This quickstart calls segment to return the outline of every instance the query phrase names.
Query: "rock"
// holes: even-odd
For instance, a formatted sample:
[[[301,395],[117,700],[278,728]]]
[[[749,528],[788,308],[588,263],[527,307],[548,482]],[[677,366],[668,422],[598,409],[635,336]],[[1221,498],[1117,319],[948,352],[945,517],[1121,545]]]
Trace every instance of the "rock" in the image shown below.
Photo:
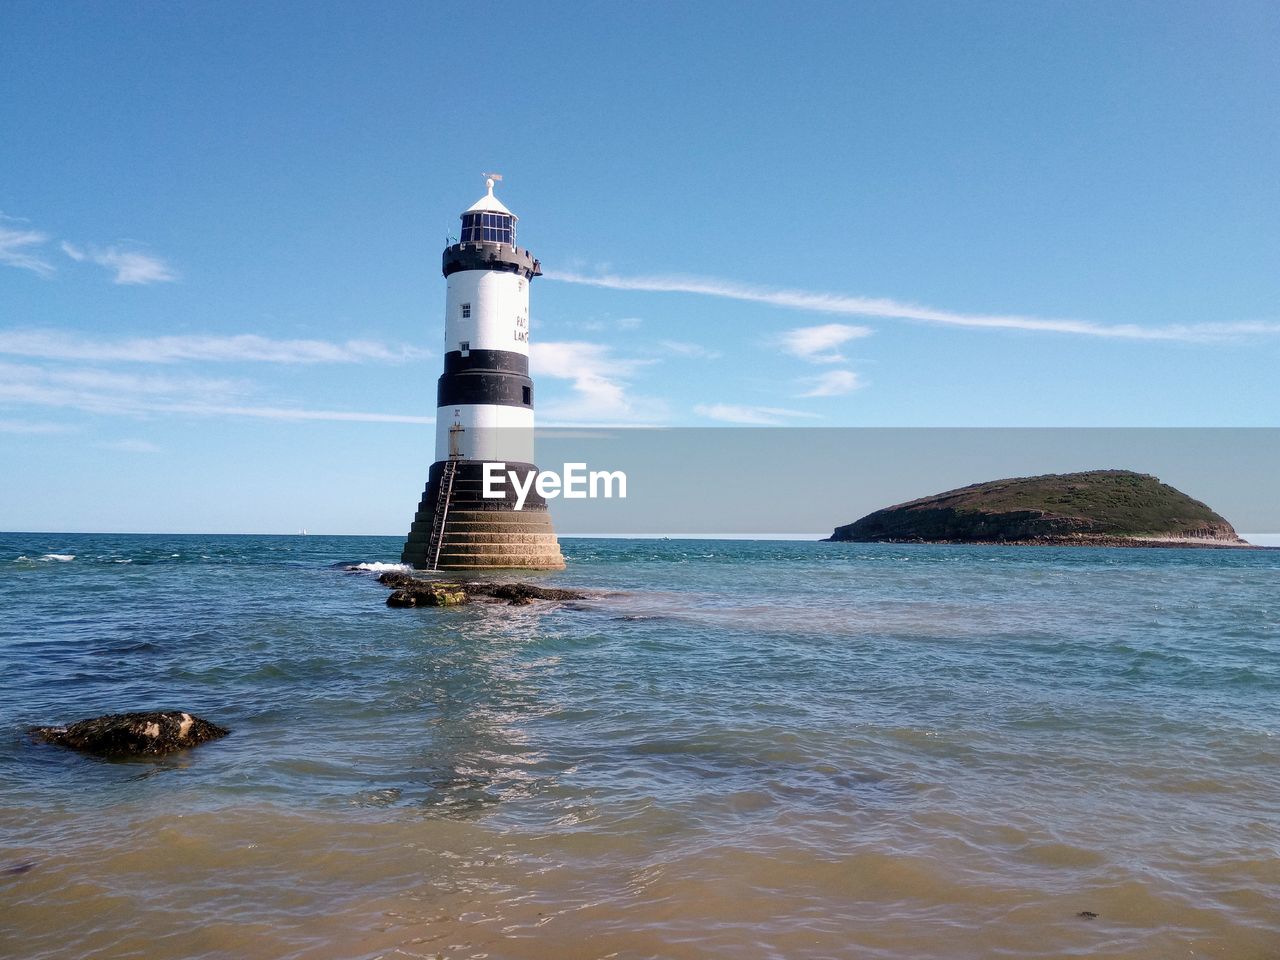
[[[588,595],[578,591],[560,588],[545,588],[526,583],[508,583],[479,582],[466,584],[467,592],[476,597],[484,597],[507,602],[511,605],[526,605],[538,600],[562,601],[587,599]]]
[[[540,601],[563,601],[589,599],[589,595],[570,589],[541,587],[526,583],[481,581],[447,582],[432,580],[399,571],[388,571],[378,577],[379,582],[394,589],[386,604],[392,607],[448,606],[474,602],[504,602],[510,605],[528,605]]]
[[[470,599],[465,591],[457,584],[426,581],[419,581],[414,584],[405,584],[394,590],[387,600],[387,605],[392,607],[451,606],[465,604]]]
[[[167,711],[114,714],[79,721],[65,727],[36,727],[29,730],[32,736],[44,742],[104,757],[161,756],[224,737],[230,731],[186,712]]]
[[[420,578],[408,573],[399,571],[388,571],[381,574],[377,577],[378,582],[393,588],[399,588],[405,586],[425,582]]]
[[[1247,546],[1225,519],[1202,503],[1151,476],[1124,470],[1097,470],[1088,472],[1006,479],[977,484],[878,510],[835,530],[830,540],[860,542],[986,543],[1115,546]]]
[[[1076,916],[1083,919],[1095,919],[1100,915],[1095,912],[1086,910],[1084,911],[1080,911]]]

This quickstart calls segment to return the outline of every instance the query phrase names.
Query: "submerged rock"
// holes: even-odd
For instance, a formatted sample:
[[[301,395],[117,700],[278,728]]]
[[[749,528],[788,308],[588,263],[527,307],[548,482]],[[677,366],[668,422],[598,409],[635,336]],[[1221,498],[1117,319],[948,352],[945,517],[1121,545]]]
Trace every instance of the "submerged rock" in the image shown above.
[[[224,737],[230,732],[226,729],[186,712],[167,711],[115,714],[82,720],[65,727],[35,727],[30,730],[31,735],[41,741],[98,756],[110,757],[161,756]]]
[[[387,605],[394,607],[450,606],[479,601],[517,605],[527,605],[539,601],[563,601],[589,599],[589,594],[570,589],[541,587],[527,583],[482,581],[446,582],[427,579],[399,571],[388,571],[378,577],[379,582],[392,588],[393,592],[387,599]]]

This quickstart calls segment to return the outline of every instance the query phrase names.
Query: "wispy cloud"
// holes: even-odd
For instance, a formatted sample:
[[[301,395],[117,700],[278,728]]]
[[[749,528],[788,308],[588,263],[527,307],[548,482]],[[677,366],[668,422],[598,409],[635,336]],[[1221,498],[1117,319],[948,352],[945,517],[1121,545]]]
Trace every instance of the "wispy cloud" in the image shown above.
[[[315,421],[414,424],[435,424],[435,417],[378,412],[347,411],[303,408],[287,406],[262,406],[224,405],[201,403],[174,403],[162,408],[161,412],[180,413],[204,416],[228,416],[285,421]]]
[[[657,345],[665,352],[672,355],[685,358],[708,359],[717,359],[723,356],[720,352],[695,343],[671,340],[660,340]]]
[[[0,264],[27,270],[43,277],[51,276],[55,271],[54,265],[42,256],[38,249],[51,238],[46,234],[30,228],[6,226],[6,223],[16,223],[20,221],[0,215]]]
[[[231,400],[242,396],[249,388],[240,381],[199,377],[144,376],[83,367],[67,368],[0,362],[0,403],[19,404],[68,408],[102,414],[143,413],[174,399],[198,396],[214,402]]]
[[[266,405],[247,403],[241,396],[250,388],[242,382],[201,378],[138,376],[90,368],[56,369],[24,364],[0,363],[0,404],[8,406],[29,406],[71,409],[92,414],[133,416],[145,418],[161,415],[187,415],[207,417],[239,417],[288,421],[317,421],[434,424],[434,417],[394,413],[317,409],[288,405]]]
[[[723,422],[751,425],[783,425],[798,419],[819,419],[818,415],[806,412],[780,408],[716,403],[718,404],[698,405],[693,409],[696,414],[706,418]]]
[[[206,397],[223,397],[240,395],[248,391],[248,385],[241,381],[221,378],[139,375],[88,368],[46,368],[0,363],[0,373],[17,380],[24,374],[35,376],[45,381],[79,389],[97,390],[122,395],[136,394],[151,395],[187,394],[196,393]]]
[[[88,261],[115,271],[113,283],[125,285],[144,285],[163,282],[171,282],[178,279],[176,272],[162,259],[153,255],[116,246],[101,248],[95,246],[81,247],[65,241],[60,244],[63,252],[72,259],[79,262]]]
[[[1256,321],[1190,324],[1153,327],[1134,324],[1108,324],[1078,320],[1045,318],[1016,314],[967,313],[936,308],[889,299],[747,285],[727,280],[673,276],[621,276],[609,274],[592,275],[568,272],[547,273],[548,279],[612,289],[700,294],[790,308],[861,317],[908,320],[979,329],[1003,329],[1070,334],[1116,339],[1159,341],[1203,342],[1252,335],[1280,334],[1280,322]]]
[[[576,395],[572,403],[539,404],[539,411],[553,418],[570,418],[577,422],[653,420],[665,418],[665,405],[650,398],[633,394],[629,389],[628,380],[635,371],[650,361],[619,358],[608,345],[582,341],[536,342],[530,343],[530,366],[533,376],[569,380]]]
[[[634,316],[627,316],[616,318],[599,318],[580,320],[573,320],[557,321],[556,326],[588,332],[597,333],[612,330],[627,331],[639,328],[643,323],[643,318]]]
[[[850,340],[870,335],[873,331],[869,327],[837,323],[797,328],[785,332],[781,338],[782,347],[786,352],[811,362],[826,363],[844,362],[846,358],[835,349]]]
[[[8,419],[0,419],[0,433],[36,435],[57,434],[72,432],[75,428],[66,424]]]
[[[844,370],[832,370],[820,376],[804,379],[810,386],[808,390],[800,395],[804,397],[827,397],[845,395],[861,387],[862,383],[858,375],[852,371]]]
[[[394,347],[373,341],[352,340],[343,342],[302,339],[273,339],[253,334],[223,336],[203,335],[168,336],[111,340],[93,340],[72,333],[52,330],[0,330],[0,354],[62,360],[109,362],[170,363],[180,361],[256,361],[292,364],[378,362],[396,362],[427,356],[430,352],[411,347]]]
[[[159,453],[161,448],[155,444],[141,439],[122,439],[114,441],[106,441],[98,444],[99,448],[113,451],[137,454],[152,454]]]
[[[73,261],[94,263],[114,272],[113,283],[127,285],[144,285],[178,280],[177,272],[163,259],[155,255],[121,245],[100,246],[94,245],[82,246],[63,240],[59,247]],[[53,275],[57,270],[40,248],[53,239],[49,234],[26,225],[28,221],[0,214],[0,264],[26,269],[44,277]]]

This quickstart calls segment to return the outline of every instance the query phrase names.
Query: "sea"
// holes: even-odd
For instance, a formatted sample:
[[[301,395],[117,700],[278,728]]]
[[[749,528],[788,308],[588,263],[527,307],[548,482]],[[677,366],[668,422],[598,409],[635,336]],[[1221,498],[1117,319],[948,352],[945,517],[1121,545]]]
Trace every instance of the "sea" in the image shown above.
[[[391,610],[376,573],[395,567],[401,541],[390,537],[0,534],[0,957],[25,959],[110,958],[254,960],[384,958],[1116,958],[1280,958],[1280,551],[876,545],[781,541],[564,539],[567,570],[522,578],[591,592],[584,602]],[[230,728],[231,736],[163,760],[107,762],[32,741],[26,729],[118,711],[183,709]]]

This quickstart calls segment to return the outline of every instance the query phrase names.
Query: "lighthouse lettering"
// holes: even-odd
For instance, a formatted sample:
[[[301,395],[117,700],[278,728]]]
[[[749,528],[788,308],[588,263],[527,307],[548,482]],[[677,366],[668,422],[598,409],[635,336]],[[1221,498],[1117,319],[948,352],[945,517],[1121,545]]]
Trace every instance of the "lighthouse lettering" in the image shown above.
[[[513,339],[518,342],[524,343],[528,343],[528,320],[526,316],[522,315],[517,315],[515,328],[513,334]]]

